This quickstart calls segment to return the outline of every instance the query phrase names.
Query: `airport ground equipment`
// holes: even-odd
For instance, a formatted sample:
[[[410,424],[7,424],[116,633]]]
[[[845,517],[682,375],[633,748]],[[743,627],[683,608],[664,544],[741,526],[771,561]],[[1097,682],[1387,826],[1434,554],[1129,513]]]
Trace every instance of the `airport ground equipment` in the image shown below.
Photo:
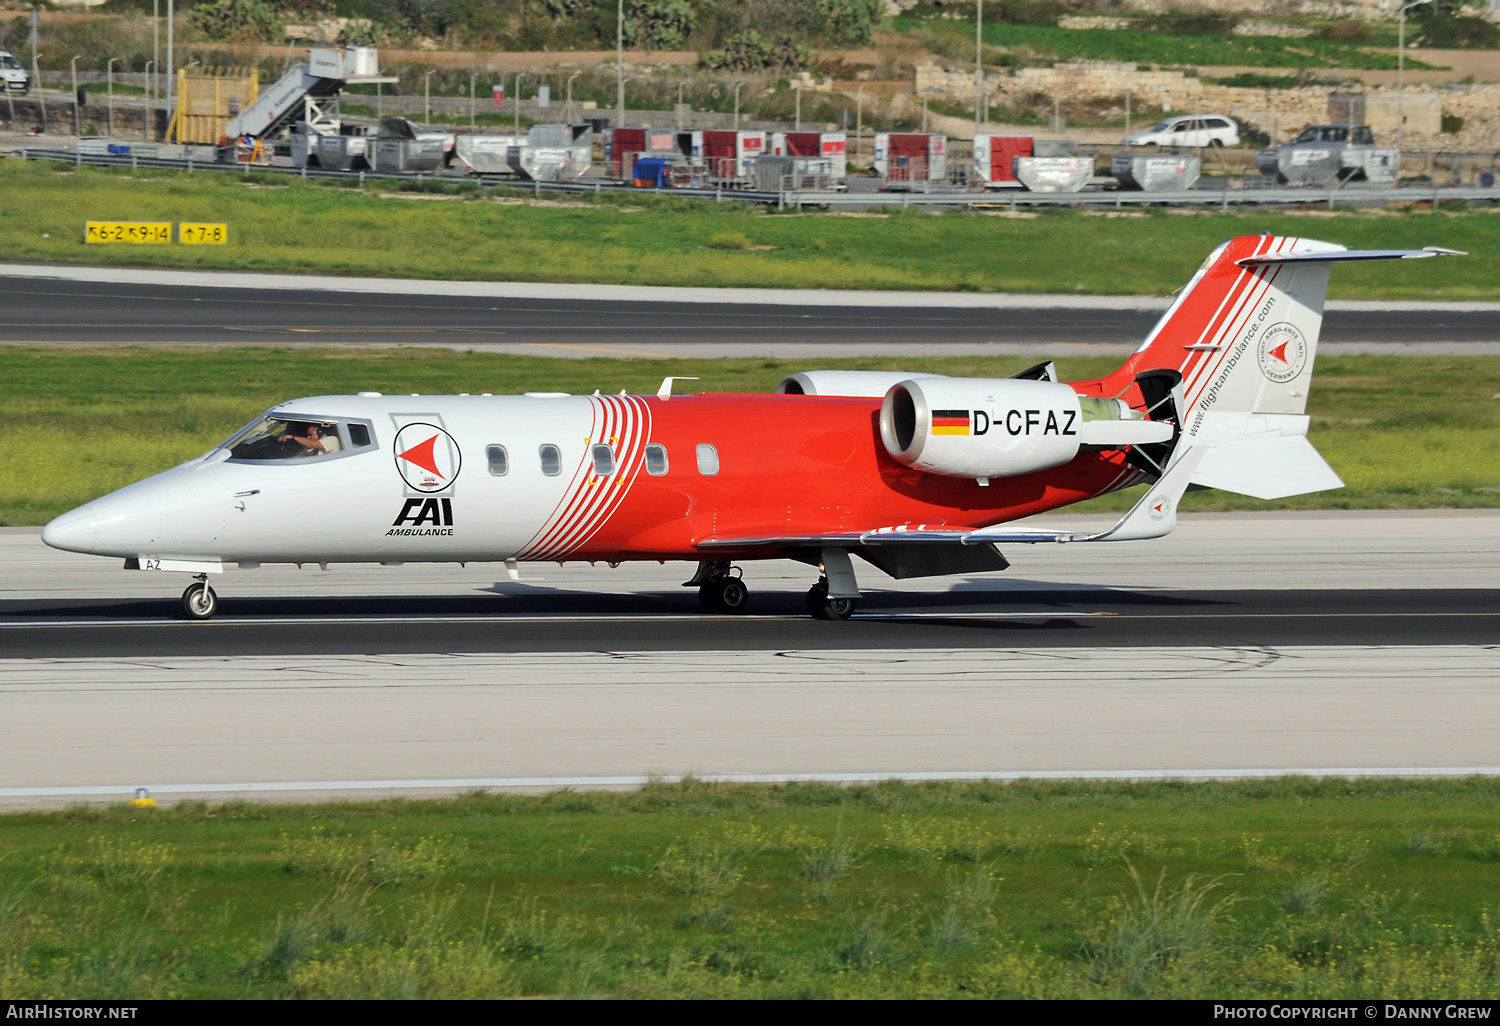
[[[1030,136],[1013,136],[990,134],[978,134],[974,141],[975,178],[972,184],[985,189],[1023,188],[1015,173],[1014,162],[1018,157],[1030,157],[1034,155],[1034,138]]]
[[[1111,173],[1123,187],[1148,192],[1170,192],[1183,191],[1193,188],[1201,174],[1202,159],[1196,156],[1151,154],[1119,152],[1111,158]]]
[[[513,134],[482,134],[460,135],[455,138],[454,159],[471,174],[513,174],[510,159],[510,148],[524,145],[529,137],[525,134]]]
[[[1265,175],[1274,176],[1277,183],[1282,185],[1326,187],[1338,183],[1361,182],[1382,185],[1395,183],[1399,171],[1400,151],[1395,148],[1374,146],[1373,131],[1368,126],[1345,123],[1308,126],[1290,143],[1260,150],[1256,158],[1257,171]]]
[[[388,116],[381,119],[375,143],[375,170],[382,172],[403,173],[426,173],[440,170],[444,165],[445,153],[454,146],[453,136],[445,132],[422,129],[408,119],[397,116]]]
[[[847,172],[847,134],[843,132],[776,132],[771,134],[769,142],[770,155],[810,158],[821,158],[829,162],[833,177],[840,180],[845,179]]]
[[[590,123],[576,124],[544,124],[531,126],[523,145],[510,147],[507,152],[510,169],[527,180],[553,182],[575,180],[587,172],[592,163],[593,131]]]
[[[754,161],[750,187],[756,191],[770,193],[795,192],[841,192],[844,187],[844,177],[837,173],[839,165],[832,158],[782,155],[764,155]]]
[[[932,185],[946,185],[948,176],[946,135],[934,133],[877,133],[875,137],[873,167],[882,180],[882,189],[896,191],[923,190]]]
[[[348,84],[384,82],[396,82],[397,78],[379,75],[377,49],[370,47],[316,48],[309,51],[308,60],[294,65],[274,84],[246,101],[213,138],[189,140],[201,142],[215,141],[221,136],[231,139],[274,137],[298,122],[305,123],[310,134],[339,135],[342,125],[339,107],[341,90]],[[174,112],[174,124],[178,124],[178,114]]]
[[[291,138],[291,159],[293,168],[312,167],[343,171],[360,171],[373,169],[374,153],[373,140],[363,132],[349,133],[347,127],[344,134],[324,135],[309,131],[303,122],[293,127]]]

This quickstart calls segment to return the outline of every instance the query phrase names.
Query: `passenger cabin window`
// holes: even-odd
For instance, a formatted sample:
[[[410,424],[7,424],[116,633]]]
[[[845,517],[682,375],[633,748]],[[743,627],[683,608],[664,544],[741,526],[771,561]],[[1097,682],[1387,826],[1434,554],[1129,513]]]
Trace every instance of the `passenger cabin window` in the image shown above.
[[[547,476],[557,476],[561,470],[561,453],[559,447],[553,444],[543,444],[539,449],[539,454],[542,472]]]
[[[704,476],[716,476],[719,471],[719,459],[716,449],[713,445],[705,443],[699,443],[696,448],[697,462],[699,473]]]
[[[505,476],[508,472],[508,454],[504,446],[496,444],[490,444],[486,449],[488,471],[491,476]]]
[[[668,457],[666,447],[660,444],[652,443],[647,446],[645,452],[645,463],[648,474],[652,476],[664,476],[668,471]]]
[[[367,448],[373,444],[368,423],[351,423],[319,418],[297,418],[269,415],[261,418],[243,430],[227,443],[231,458],[236,460],[281,461],[328,457],[354,449]]]
[[[1367,126],[1361,126],[1355,128],[1353,132],[1353,142],[1357,145],[1373,145],[1374,142],[1372,130]]]
[[[591,457],[595,473],[601,476],[610,476],[614,471],[614,455],[610,446],[603,444],[596,444],[591,447]]]

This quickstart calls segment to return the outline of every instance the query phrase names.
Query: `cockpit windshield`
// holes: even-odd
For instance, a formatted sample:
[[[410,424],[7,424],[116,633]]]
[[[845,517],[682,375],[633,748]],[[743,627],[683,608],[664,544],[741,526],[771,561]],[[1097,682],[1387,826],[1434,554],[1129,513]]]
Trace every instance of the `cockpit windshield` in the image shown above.
[[[371,432],[368,424],[331,419],[292,417],[269,413],[245,428],[227,443],[231,460],[279,461],[329,457],[334,454],[371,446]]]
[[[13,55],[7,53],[3,56],[0,56],[0,69],[9,70],[19,70],[23,67]]]

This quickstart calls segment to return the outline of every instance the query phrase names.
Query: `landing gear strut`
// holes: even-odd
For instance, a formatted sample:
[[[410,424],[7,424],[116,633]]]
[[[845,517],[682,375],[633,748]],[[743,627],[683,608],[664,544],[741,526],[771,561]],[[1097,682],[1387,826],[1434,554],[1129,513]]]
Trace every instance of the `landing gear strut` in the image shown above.
[[[217,610],[217,595],[207,582],[206,575],[201,574],[196,576],[193,584],[189,585],[182,595],[181,604],[182,610],[186,618],[192,620],[206,620],[212,618]]]
[[[819,581],[806,593],[806,610],[815,619],[841,621],[849,619],[855,611],[859,590],[847,548],[827,547],[821,550],[819,567],[821,574]]]
[[[722,561],[704,561],[699,564],[698,572],[684,586],[697,586],[700,604],[707,611],[715,613],[743,614],[748,608],[749,591],[740,575],[740,569]]]

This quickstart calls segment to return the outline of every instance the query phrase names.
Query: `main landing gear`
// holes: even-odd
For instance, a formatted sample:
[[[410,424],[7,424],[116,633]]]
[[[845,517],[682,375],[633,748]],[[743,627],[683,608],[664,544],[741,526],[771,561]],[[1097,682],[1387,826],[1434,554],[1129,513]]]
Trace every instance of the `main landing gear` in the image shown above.
[[[744,613],[748,609],[749,592],[740,575],[740,569],[722,561],[703,561],[692,579],[683,584],[687,587],[697,586],[700,605],[708,612],[730,614]]]
[[[829,597],[829,581],[824,576],[806,593],[806,608],[809,615],[816,619],[840,621],[849,619],[857,606],[857,599],[850,597]]]
[[[199,574],[183,593],[181,601],[182,612],[188,620],[206,620],[212,618],[217,610],[217,595],[207,582],[207,575]]]
[[[820,573],[819,581],[806,593],[805,606],[807,612],[812,618],[834,621],[848,620],[855,612],[859,593],[848,550],[844,548],[829,547],[817,551],[816,556],[810,551],[796,557],[810,563],[817,562]],[[698,588],[700,605],[708,612],[722,614],[736,614],[747,612],[749,593],[738,568],[725,561],[701,561],[693,577],[683,585]]]

